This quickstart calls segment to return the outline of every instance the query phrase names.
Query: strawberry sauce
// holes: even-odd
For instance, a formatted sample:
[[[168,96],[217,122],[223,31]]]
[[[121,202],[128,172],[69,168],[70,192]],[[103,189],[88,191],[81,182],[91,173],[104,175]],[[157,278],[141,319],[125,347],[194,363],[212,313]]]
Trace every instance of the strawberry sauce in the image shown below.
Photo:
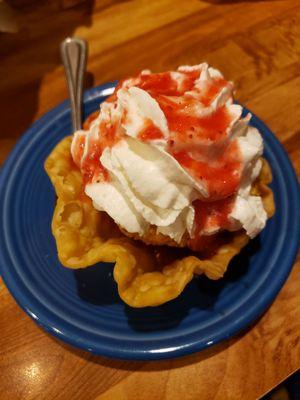
[[[109,175],[108,171],[104,168],[100,161],[100,158],[104,149],[108,147],[111,148],[121,139],[121,135],[117,133],[116,125],[112,124],[108,124],[103,121],[100,124],[98,137],[95,139],[90,139],[88,150],[87,154],[82,161],[81,165],[81,169],[83,176],[83,181],[85,185],[94,181],[109,181]]]
[[[180,71],[175,73],[167,72],[154,74],[150,73],[140,73],[137,77],[127,81],[121,81],[113,93],[106,101],[110,103],[117,103],[117,92],[121,87],[125,90],[134,85],[148,92],[158,103],[166,118],[170,134],[167,140],[167,150],[194,179],[206,187],[208,194],[207,201],[195,200],[193,204],[195,211],[194,235],[189,242],[189,247],[197,252],[214,242],[216,235],[208,236],[202,236],[203,230],[228,229],[229,225],[228,218],[234,203],[234,198],[239,186],[241,178],[241,155],[236,140],[228,140],[229,128],[233,118],[230,114],[226,104],[219,106],[215,109],[211,107],[212,103],[224,87],[230,88],[231,84],[221,77],[212,77],[204,81],[198,81],[202,71],[195,69],[188,71]],[[119,122],[112,124],[101,122],[97,139],[90,139],[88,151],[81,165],[85,184],[95,181],[109,181],[109,174],[100,162],[101,154],[106,147],[112,147],[125,136],[122,125],[128,116],[125,108]],[[147,142],[164,138],[163,132],[150,120],[146,119],[143,127],[138,134],[138,139]],[[84,137],[79,137],[76,152],[76,159],[81,159],[84,148]],[[95,112],[87,120],[84,125],[84,129],[88,130],[92,121],[99,115]]]
[[[155,126],[151,120],[147,120],[143,129],[139,132],[138,137],[141,141],[146,141],[153,140],[162,139],[164,138],[163,134],[159,128]]]
[[[229,85],[224,78],[214,78],[206,82],[202,90],[195,88],[195,82],[199,77],[200,73],[198,70],[185,73],[180,85],[172,78],[171,73],[140,75],[141,82],[139,87],[148,91],[150,95],[156,99],[165,115],[170,133],[168,150],[184,169],[197,180],[206,185],[209,196],[209,201],[196,200],[193,204],[195,211],[194,234],[189,243],[189,247],[196,251],[209,247],[216,241],[216,235],[208,236],[203,236],[201,231],[215,228],[228,229],[228,218],[234,203],[234,196],[238,189],[241,177],[241,155],[236,141],[230,142],[223,146],[216,159],[211,159],[209,154],[205,154],[205,146],[197,146],[197,143],[215,144],[222,141],[226,141],[228,128],[232,120],[225,105],[220,107],[204,116],[193,112],[200,103],[205,107],[209,107],[221,90]],[[193,90],[193,95],[185,92]],[[197,152],[198,158],[192,157]],[[139,137],[144,140],[143,133]]]
[[[82,157],[84,149],[85,141],[85,135],[84,137],[83,135],[78,137],[75,149],[74,157],[74,161],[78,168],[79,167],[80,169],[80,161]]]
[[[98,118],[100,111],[96,110],[98,111],[95,111],[87,117],[88,118],[84,121],[83,125],[83,129],[85,130],[89,130],[90,127],[92,122],[97,118]]]
[[[226,80],[222,78],[217,78],[210,82],[206,89],[201,93],[200,94],[200,101],[201,101],[203,105],[208,106],[210,105],[222,88],[226,87],[228,84]]]
[[[103,147],[97,142],[95,141],[90,143],[89,147],[89,151],[87,155],[84,159],[81,165],[81,169],[83,176],[83,182],[85,185],[92,182],[95,177],[100,181],[108,181],[109,177],[107,170],[103,167],[100,161],[101,153],[102,155]]]
[[[193,201],[193,204],[195,212],[194,229],[193,237],[189,241],[189,247],[196,251],[200,251],[208,247],[211,247],[212,243],[210,242],[215,242],[216,235],[205,236],[201,235],[203,229],[209,230],[210,229],[221,227],[225,230],[228,226],[228,216],[232,209],[234,203],[234,199],[232,196],[225,199],[212,202],[204,202],[200,200]]]
[[[207,188],[211,199],[220,199],[225,198],[235,193],[239,187],[240,179],[240,154],[236,142],[233,142],[225,148],[222,154],[218,159],[217,163],[203,162],[192,158],[187,151],[184,151],[173,153],[174,158],[197,180],[206,182]]]
[[[194,100],[186,98],[179,104],[169,99],[162,96],[158,96],[157,99],[165,115],[168,122],[168,126],[175,140],[179,142],[184,142],[189,139],[200,140],[205,140],[216,141],[226,137],[226,130],[231,122],[231,118],[225,106],[219,108],[213,113],[200,117],[189,114],[189,107]]]

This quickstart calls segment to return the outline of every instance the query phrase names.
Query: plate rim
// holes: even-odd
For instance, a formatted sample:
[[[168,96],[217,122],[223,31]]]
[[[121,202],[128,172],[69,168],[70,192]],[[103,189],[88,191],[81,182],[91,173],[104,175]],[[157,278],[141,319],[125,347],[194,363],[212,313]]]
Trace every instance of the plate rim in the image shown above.
[[[299,245],[300,237],[300,223],[296,229],[297,238],[291,243],[287,257],[286,268],[281,272],[280,279],[276,279],[276,283],[271,291],[267,291],[265,295],[260,297],[260,302],[259,306],[253,307],[251,311],[245,316],[240,319],[239,323],[228,329],[226,335],[223,331],[212,340],[202,344],[201,340],[186,345],[177,347],[172,350],[163,352],[135,351],[132,348],[132,352],[118,350],[104,349],[106,348],[91,349],[74,334],[67,336],[61,331],[45,322],[46,318],[41,318],[41,316],[36,316],[32,310],[26,306],[26,295],[16,292],[15,284],[3,273],[6,270],[2,266],[5,260],[4,249],[0,248],[0,273],[4,282],[10,293],[21,308],[40,326],[48,332],[75,347],[100,355],[112,358],[147,361],[151,360],[168,359],[190,354],[202,350],[231,337],[246,329],[250,325],[257,320],[272,303],[274,299],[278,294],[292,269]],[[0,171],[0,216],[2,213],[5,183],[5,178],[9,177],[11,164],[19,149],[46,123],[51,123],[54,117],[61,118],[63,113],[70,112],[69,101],[65,100],[44,114],[28,128],[18,141],[6,160]],[[297,176],[289,157],[285,150],[277,138],[264,123],[256,115],[251,112],[252,117],[255,121],[255,125],[261,130],[263,134],[268,133],[273,144],[283,159],[289,179],[297,183]],[[116,84],[116,82],[109,82],[102,85],[97,86],[87,90],[84,94],[84,102],[97,99],[103,99],[105,90],[112,89]],[[300,194],[299,185],[290,186],[293,195],[292,197],[300,205]],[[296,208],[296,216],[295,220],[300,219],[300,210]],[[244,105],[243,108],[246,112],[250,112]],[[4,243],[3,235],[0,241]],[[0,226],[3,232],[4,227]]]

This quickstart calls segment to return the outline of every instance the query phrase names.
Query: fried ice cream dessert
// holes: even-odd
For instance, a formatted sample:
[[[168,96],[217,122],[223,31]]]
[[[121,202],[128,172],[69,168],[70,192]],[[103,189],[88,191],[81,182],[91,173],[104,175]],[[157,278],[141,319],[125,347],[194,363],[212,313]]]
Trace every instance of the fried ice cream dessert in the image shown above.
[[[120,296],[131,307],[157,306],[177,297],[194,275],[204,274],[211,279],[219,279],[224,275],[231,259],[253,238],[258,235],[275,211],[272,190],[267,186],[273,178],[267,160],[262,158],[263,140],[258,130],[250,125],[251,114],[242,115],[243,107],[233,102],[233,84],[225,79],[219,71],[204,63],[196,66],[182,66],[175,71],[156,73],[145,70],[136,76],[120,82],[111,96],[101,103],[100,108],[85,121],[83,129],[64,139],[51,153],[45,163],[46,170],[56,190],[57,200],[52,223],[52,230],[56,240],[59,259],[64,266],[71,268],[84,268],[102,261],[115,263],[114,274]]]

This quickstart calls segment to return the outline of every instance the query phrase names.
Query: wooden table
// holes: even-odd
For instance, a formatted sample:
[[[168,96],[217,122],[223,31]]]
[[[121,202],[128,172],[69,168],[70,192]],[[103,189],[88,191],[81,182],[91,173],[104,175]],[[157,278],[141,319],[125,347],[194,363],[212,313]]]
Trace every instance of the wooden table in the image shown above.
[[[226,77],[235,81],[238,99],[266,122],[279,138],[288,152],[298,173],[300,172],[300,61],[300,3],[296,1],[197,1],[168,0],[146,1],[85,1],[67,0],[44,2],[30,0],[8,1],[19,10],[20,30],[18,34],[1,34],[0,39],[0,108],[1,112],[0,161],[4,161],[11,148],[21,134],[36,118],[67,97],[64,78],[59,58],[58,47],[61,40],[70,34],[86,38],[90,45],[87,86],[125,77],[143,68],[150,68],[155,71],[171,69],[181,64],[195,64],[206,60],[224,73]],[[177,360],[158,362],[132,362],[109,360],[74,349],[58,341],[37,327],[17,306],[1,281],[0,286],[0,399],[107,399],[111,400],[128,399],[252,399],[260,397],[300,367],[300,265],[299,258],[290,276],[273,305],[259,321],[247,333],[202,352]]]

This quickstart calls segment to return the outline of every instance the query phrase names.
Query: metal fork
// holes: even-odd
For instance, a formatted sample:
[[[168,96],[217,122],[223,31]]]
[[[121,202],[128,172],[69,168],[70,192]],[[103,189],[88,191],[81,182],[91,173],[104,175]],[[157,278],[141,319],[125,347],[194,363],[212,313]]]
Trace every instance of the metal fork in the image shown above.
[[[86,68],[87,52],[88,50],[86,41],[78,38],[66,38],[60,45],[61,56],[65,71],[71,105],[72,122],[73,132],[82,128],[82,108],[83,80]]]

